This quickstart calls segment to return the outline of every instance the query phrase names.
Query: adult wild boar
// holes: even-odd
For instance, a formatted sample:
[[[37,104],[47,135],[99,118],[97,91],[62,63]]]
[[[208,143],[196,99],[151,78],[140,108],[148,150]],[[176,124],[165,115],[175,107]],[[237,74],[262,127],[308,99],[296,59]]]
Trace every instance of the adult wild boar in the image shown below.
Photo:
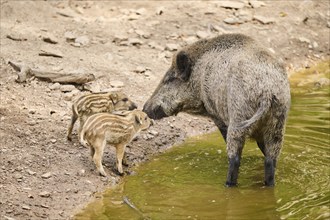
[[[290,105],[290,91],[288,79],[284,67],[253,39],[241,34],[227,34],[206,40],[201,40],[181,50],[175,55],[171,66],[150,98],[144,105],[144,110],[150,118],[159,119],[182,112],[207,116],[215,122],[226,142],[229,163],[226,186],[236,186],[241,156],[246,137],[255,139],[265,158],[264,164],[265,170],[265,185],[273,187],[276,164],[282,145],[286,119]]]

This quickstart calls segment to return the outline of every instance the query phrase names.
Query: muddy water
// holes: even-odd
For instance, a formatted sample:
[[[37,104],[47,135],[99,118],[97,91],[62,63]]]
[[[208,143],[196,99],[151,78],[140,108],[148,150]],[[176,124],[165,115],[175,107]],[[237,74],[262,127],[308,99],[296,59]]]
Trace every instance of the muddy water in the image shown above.
[[[304,94],[293,95],[291,109],[285,137],[285,143],[278,164],[275,188],[268,188],[263,186],[263,159],[262,154],[254,142],[248,142],[244,148],[239,177],[239,186],[235,188],[227,188],[223,185],[225,181],[227,169],[227,162],[225,144],[218,132],[204,136],[189,139],[185,144],[173,148],[166,153],[140,166],[136,170],[137,175],[127,177],[121,185],[104,193],[103,198],[95,201],[75,217],[79,219],[156,219],[248,219],[330,219],[329,205],[330,199],[330,142],[330,113],[329,90],[323,90],[308,91]],[[122,201],[126,195],[139,211],[134,210]]]

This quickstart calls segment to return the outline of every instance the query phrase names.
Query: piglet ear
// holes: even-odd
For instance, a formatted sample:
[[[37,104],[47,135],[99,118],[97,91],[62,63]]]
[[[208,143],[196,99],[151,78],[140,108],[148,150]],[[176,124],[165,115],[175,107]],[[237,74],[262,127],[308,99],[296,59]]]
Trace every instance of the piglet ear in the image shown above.
[[[178,53],[176,57],[176,61],[177,67],[179,71],[179,77],[185,81],[187,81],[189,78],[191,74],[192,64],[191,60],[186,52],[182,51]]]
[[[137,115],[135,115],[135,120],[137,124],[142,124],[142,119]]]
[[[114,104],[118,102],[118,94],[114,93],[112,93],[111,95],[110,93],[110,98]]]

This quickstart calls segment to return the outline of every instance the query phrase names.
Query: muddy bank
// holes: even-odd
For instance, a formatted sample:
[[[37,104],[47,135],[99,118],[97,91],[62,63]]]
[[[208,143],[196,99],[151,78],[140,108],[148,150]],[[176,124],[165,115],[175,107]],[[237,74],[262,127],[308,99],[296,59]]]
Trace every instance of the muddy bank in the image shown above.
[[[89,90],[100,91],[109,89],[125,91],[141,108],[154,89],[171,62],[172,53],[184,46],[196,40],[225,33],[244,33],[256,38],[283,60],[290,71],[311,66],[320,60],[328,57],[329,40],[329,15],[326,10],[329,6],[326,1],[308,2],[293,1],[277,3],[267,2],[263,5],[254,5],[248,2],[227,6],[216,2],[163,2],[161,8],[157,2],[140,1],[134,2],[83,2],[77,1],[63,2],[1,1],[0,114],[0,217],[4,219],[67,219],[93,198],[95,194],[116,183],[121,179],[111,172],[114,166],[114,149],[109,148],[105,153],[104,162],[110,178],[102,178],[97,175],[94,165],[89,159],[89,150],[81,147],[75,135],[71,143],[65,139],[67,129],[70,119],[70,111],[72,100],[83,93],[79,87],[63,88],[60,84],[44,82],[32,77],[25,83],[16,83],[17,73],[6,63],[10,60],[25,63],[35,69],[45,69],[57,72],[93,73],[97,79],[88,85]],[[131,166],[124,168],[129,176],[131,167],[147,160],[153,155],[161,153],[175,143],[179,143],[187,136],[208,132],[215,129],[213,123],[208,119],[182,114],[178,116],[164,119],[138,137],[128,148],[128,160]],[[40,51],[50,51],[61,56],[40,56]]]

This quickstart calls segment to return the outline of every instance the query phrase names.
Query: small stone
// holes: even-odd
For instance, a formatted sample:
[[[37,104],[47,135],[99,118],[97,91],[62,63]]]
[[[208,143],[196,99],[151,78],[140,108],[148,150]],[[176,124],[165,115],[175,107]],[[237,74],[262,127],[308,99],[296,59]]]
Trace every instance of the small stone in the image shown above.
[[[22,179],[23,177],[23,175],[19,173],[17,174],[16,174],[13,176],[17,179]]]
[[[153,130],[149,130],[148,132],[150,132],[148,133],[154,136],[158,136],[159,133],[157,131]]]
[[[86,36],[80,36],[75,39],[75,43],[80,44],[78,45],[84,46],[88,45],[90,41],[88,37]]]
[[[53,44],[57,44],[58,43],[58,39],[53,35],[49,33],[48,33],[43,36],[42,37],[43,41],[49,43]]]
[[[84,176],[86,172],[84,171],[86,170],[83,169],[79,170],[78,175],[79,176]]]
[[[35,172],[34,172],[28,169],[28,170],[25,171],[30,175],[35,175],[37,173]]]
[[[244,23],[245,22],[252,21],[253,17],[253,15],[251,11],[249,10],[242,9],[238,10],[238,11],[234,13],[237,18],[238,18],[240,22]]]
[[[34,109],[30,109],[29,112],[29,114],[35,114],[36,112],[36,110]]]
[[[57,49],[55,48],[47,47],[43,47],[39,53],[39,56],[50,56],[59,58],[63,58],[63,53]]]
[[[46,198],[50,197],[50,192],[46,191],[44,191],[38,194],[40,195],[38,196]]]
[[[194,36],[190,36],[188,37],[183,39],[183,41],[189,45],[194,43],[199,40],[198,39],[198,38]]]
[[[68,31],[64,33],[64,37],[65,37],[67,41],[72,42],[76,39],[76,35],[72,32],[70,31]]]
[[[310,40],[304,37],[299,37],[298,40],[303,43],[307,43],[309,44],[312,42]]]
[[[314,41],[312,44],[312,47],[315,48],[313,49],[318,48],[318,43]]]
[[[63,96],[63,99],[66,101],[72,101],[73,95],[73,93],[71,92],[67,92],[69,93],[65,93]]]
[[[135,29],[135,33],[139,35],[139,36],[144,38],[147,39],[151,37],[151,34],[149,33],[147,33],[141,30],[137,29],[136,31]]]
[[[209,37],[210,35],[208,32],[204,31],[198,31],[197,30],[196,35],[198,38],[203,39]]]
[[[252,0],[249,0],[249,4],[253,7],[251,8],[258,8],[262,6],[263,6],[267,5],[263,2],[261,1]]]
[[[254,15],[253,18],[253,19],[258,21],[263,24],[268,24],[275,23],[275,19],[270,17],[266,17],[258,15]]]
[[[175,44],[169,43],[168,45],[167,43],[165,49],[171,51],[177,51],[179,47],[177,44]]]
[[[22,209],[27,210],[31,210],[31,208],[30,207],[26,205],[22,205]]]
[[[111,81],[110,84],[111,86],[116,88],[120,88],[124,87],[124,83],[123,82],[118,80],[113,80],[115,81]]]
[[[232,9],[239,9],[244,7],[246,5],[242,2],[234,1],[220,1],[218,4],[220,7]]]
[[[112,61],[114,58],[112,54],[110,53],[106,53],[105,56],[106,59],[110,61]]]
[[[55,139],[50,139],[50,142],[54,144],[55,143],[58,141]]]
[[[44,208],[48,208],[50,207],[44,204],[41,204],[40,207]]]
[[[133,45],[142,45],[143,43],[140,39],[136,38],[129,38],[128,40],[128,44]]]
[[[33,120],[29,120],[28,122],[27,120],[27,124],[30,126],[34,126],[39,123],[36,122],[38,121]]]
[[[135,13],[139,15],[142,15],[146,13],[148,11],[144,8],[140,8],[136,10]]]
[[[14,218],[10,217],[3,215],[5,216],[3,216],[5,220],[17,220]],[[8,212],[9,211],[12,211],[8,213],[10,213],[14,211],[11,210],[10,210],[6,211],[7,214]]]
[[[140,18],[140,15],[136,14],[131,14],[126,18],[130,21],[137,20]]]
[[[144,73],[147,69],[145,67],[141,66],[137,66],[135,70],[133,71],[139,73]]]
[[[223,21],[227,24],[232,24],[230,25],[239,24],[245,23],[243,21],[236,17],[228,17],[230,18],[225,18]]]
[[[158,7],[156,10],[156,15],[162,15],[164,13],[164,9],[166,8],[162,7]]]
[[[56,90],[60,89],[61,85],[59,83],[55,83],[53,84],[48,87],[52,90]]]
[[[74,90],[75,89],[76,89],[74,85],[68,85],[70,84],[66,85],[61,85],[60,90],[63,92],[70,92]]]
[[[45,179],[47,179],[51,177],[52,175],[52,173],[48,172],[44,174],[41,176],[41,177]]]

